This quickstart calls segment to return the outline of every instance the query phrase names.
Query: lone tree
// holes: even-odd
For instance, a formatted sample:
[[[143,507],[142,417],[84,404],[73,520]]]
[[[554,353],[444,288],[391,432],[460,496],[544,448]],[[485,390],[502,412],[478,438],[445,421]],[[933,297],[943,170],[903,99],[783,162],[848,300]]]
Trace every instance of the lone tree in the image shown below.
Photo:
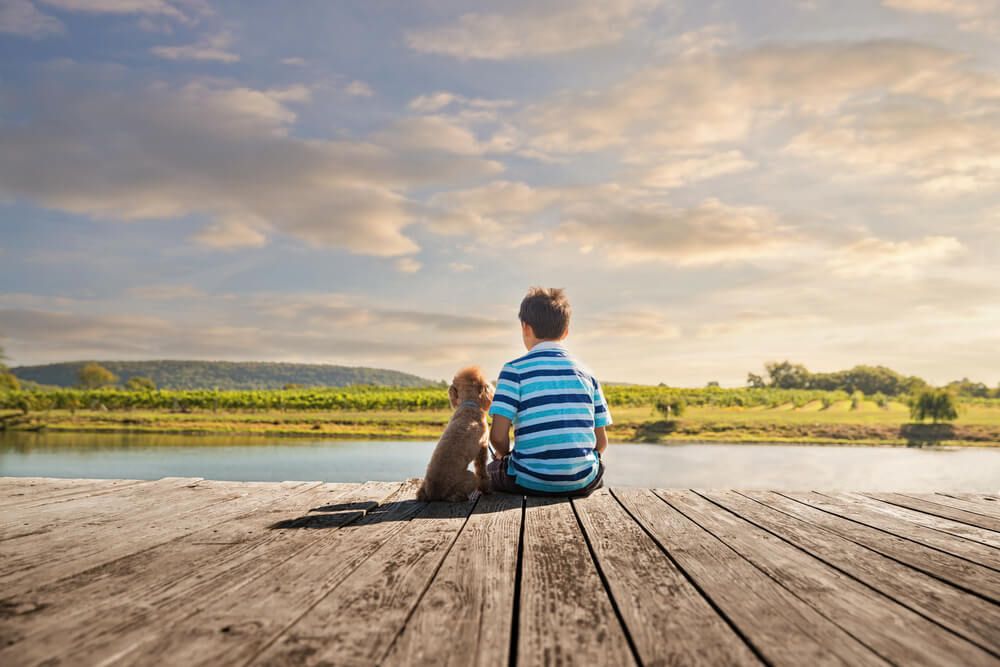
[[[679,417],[683,414],[686,408],[686,403],[682,398],[676,397],[662,398],[655,403],[655,409],[669,420]]]
[[[118,380],[118,377],[108,369],[94,362],[90,362],[83,366],[78,373],[78,379],[81,387],[87,389],[95,389],[115,384]]]
[[[929,417],[935,425],[941,421],[952,421],[958,418],[957,408],[954,396],[951,392],[945,389],[930,389],[920,392],[911,402],[911,416],[915,421],[922,422]]]
[[[125,388],[130,391],[153,391],[157,388],[155,383],[151,378],[144,376],[133,376],[128,379],[125,384]]]

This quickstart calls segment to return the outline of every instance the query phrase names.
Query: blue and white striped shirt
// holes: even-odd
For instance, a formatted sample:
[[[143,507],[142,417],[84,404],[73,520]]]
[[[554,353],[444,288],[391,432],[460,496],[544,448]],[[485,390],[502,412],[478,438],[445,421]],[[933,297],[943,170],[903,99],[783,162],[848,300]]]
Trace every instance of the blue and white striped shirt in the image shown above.
[[[499,378],[489,414],[506,416],[514,425],[514,444],[507,471],[521,487],[544,492],[570,492],[585,487],[594,480],[599,470],[599,461],[595,451],[596,437],[593,429],[611,424],[611,416],[598,381],[574,359],[559,342],[544,341],[534,346],[527,354],[504,365]]]

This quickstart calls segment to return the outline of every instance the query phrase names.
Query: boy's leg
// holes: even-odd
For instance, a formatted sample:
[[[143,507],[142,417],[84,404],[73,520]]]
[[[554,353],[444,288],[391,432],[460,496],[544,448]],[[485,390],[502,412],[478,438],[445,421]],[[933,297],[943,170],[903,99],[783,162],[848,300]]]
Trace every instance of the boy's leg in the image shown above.
[[[508,455],[490,462],[486,467],[493,491],[515,494],[522,494],[523,490],[517,485],[515,479],[507,474]]]

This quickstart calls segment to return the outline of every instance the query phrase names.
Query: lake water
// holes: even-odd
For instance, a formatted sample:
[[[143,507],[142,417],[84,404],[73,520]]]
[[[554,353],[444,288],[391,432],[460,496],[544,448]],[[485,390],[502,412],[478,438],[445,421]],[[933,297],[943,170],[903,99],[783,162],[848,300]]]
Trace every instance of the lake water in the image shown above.
[[[315,480],[350,482],[373,480],[393,481],[422,475],[435,442],[419,441],[349,441],[142,434],[30,433],[0,433],[0,476],[31,476],[154,479],[166,476],[202,477],[208,479],[254,481]],[[607,485],[680,488],[704,488],[944,491],[997,492],[1000,488],[1000,448],[920,448],[721,444],[612,444],[605,455]]]

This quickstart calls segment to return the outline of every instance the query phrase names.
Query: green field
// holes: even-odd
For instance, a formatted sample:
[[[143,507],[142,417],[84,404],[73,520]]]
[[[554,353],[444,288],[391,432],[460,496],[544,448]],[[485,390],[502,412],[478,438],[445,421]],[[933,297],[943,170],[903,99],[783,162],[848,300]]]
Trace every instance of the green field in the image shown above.
[[[25,430],[250,434],[382,439],[436,439],[451,415],[444,388],[351,388],[256,391],[215,391],[209,390],[130,392],[121,390],[70,390],[10,392],[0,395],[0,424],[9,429]],[[1000,444],[1000,399],[976,399],[960,402],[959,419],[948,425],[912,424],[905,398],[869,400],[839,392],[763,389],[680,389],[660,387],[612,386],[606,391],[615,422],[608,430],[611,441],[679,442],[688,441],[840,443],[863,444],[948,444],[983,445]],[[654,406],[657,401],[679,399],[687,405],[680,418],[667,420]]]

